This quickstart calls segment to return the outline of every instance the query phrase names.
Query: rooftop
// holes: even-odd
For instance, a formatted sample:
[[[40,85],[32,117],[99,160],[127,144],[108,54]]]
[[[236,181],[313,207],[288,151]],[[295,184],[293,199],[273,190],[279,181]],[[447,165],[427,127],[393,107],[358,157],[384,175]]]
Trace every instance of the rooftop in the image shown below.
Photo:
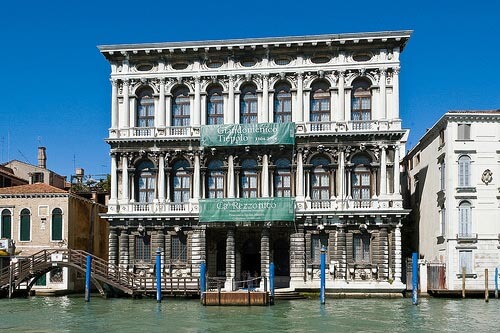
[[[0,188],[0,194],[35,194],[56,193],[69,193],[66,191],[44,183],[36,183],[34,184],[14,186],[10,187]]]

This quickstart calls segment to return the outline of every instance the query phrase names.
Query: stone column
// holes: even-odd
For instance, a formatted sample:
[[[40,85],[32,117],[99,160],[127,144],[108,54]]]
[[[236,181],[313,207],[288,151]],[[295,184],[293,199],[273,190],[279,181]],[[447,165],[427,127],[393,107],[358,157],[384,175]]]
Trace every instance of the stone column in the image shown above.
[[[200,277],[200,266],[202,261],[206,261],[206,235],[205,237],[206,231],[206,225],[199,225],[194,231],[192,237],[192,241],[191,245],[192,249],[192,273],[193,277]]]
[[[124,154],[123,153],[121,157],[122,161],[122,196],[121,200],[122,204],[128,204],[129,202],[129,185],[128,164],[128,157]]]
[[[166,118],[165,125],[166,127],[170,127],[172,122],[172,111],[171,113],[172,107],[172,95],[168,94],[167,96],[166,94],[165,105],[165,120]],[[168,130],[167,132],[167,136],[169,134]]]
[[[112,206],[112,205],[116,205],[118,201],[118,185],[117,178],[118,180],[117,173],[117,162],[116,153],[111,153],[111,176],[111,189],[109,205]]]
[[[123,98],[123,117],[119,118],[122,119],[122,128],[129,128],[130,126],[130,110],[129,89],[129,81],[124,79],[123,84],[122,90]]]
[[[379,197],[383,199],[384,199],[387,193],[387,171],[386,167],[387,163],[386,152],[387,146],[383,145],[380,146],[381,151],[380,166],[380,189],[379,193],[380,193]]]
[[[234,124],[235,122],[235,104],[234,83],[234,76],[230,75],[228,79],[228,110],[226,118],[226,124]]]
[[[117,259],[118,249],[118,239],[117,232],[116,228],[113,227],[109,229],[108,241],[109,239],[108,248],[108,260],[111,265],[117,265],[118,263]]]
[[[393,178],[394,184],[393,185],[394,190],[394,194],[397,199],[401,198],[400,187],[400,155],[399,151],[400,147],[399,144],[395,146],[394,147],[394,164],[393,169],[394,173]]]
[[[344,84],[345,86],[344,78],[345,72],[343,71],[339,71],[338,74],[338,87],[339,103],[338,108],[339,116],[340,120],[344,120],[348,121],[347,114],[345,110],[345,93]]]
[[[265,227],[262,229],[261,238],[261,245],[260,249],[261,257],[261,275],[266,277],[268,282],[269,276],[270,253],[270,243],[269,236],[270,232],[269,228]],[[262,279],[260,287],[262,289],[264,288],[263,281]]]
[[[337,233],[336,256],[336,261],[338,261],[338,267],[337,278],[341,279],[342,278],[346,278],[347,276],[347,264],[346,241],[346,235],[345,228],[339,228],[338,232]]]
[[[304,174],[303,165],[302,150],[298,149],[297,152],[296,161],[297,165],[296,180],[296,186],[297,190],[296,195],[298,201],[303,201],[304,199]]]
[[[159,169],[158,176],[158,198],[160,203],[163,203],[165,200],[165,159],[164,154],[160,154],[159,158],[159,162],[158,171]]]
[[[192,123],[194,127],[196,127],[200,126],[201,106],[200,84],[200,77],[196,76],[194,78],[195,85],[194,100],[194,111],[192,119],[193,121]]]
[[[378,117],[374,117],[375,120],[380,119],[387,119],[386,110],[386,101],[387,97],[386,86],[386,70],[387,69],[384,68],[380,69],[379,87],[380,85],[380,99]]]
[[[402,249],[401,228],[402,227],[401,223],[396,224],[395,233],[395,241],[394,248],[395,246],[394,257],[394,264],[395,268],[394,273],[394,278],[395,282],[401,282],[402,280]]]
[[[386,280],[390,277],[388,275],[389,269],[388,264],[389,262],[388,258],[389,254],[388,243],[388,236],[387,227],[381,227],[379,234],[379,256],[380,260],[379,267],[379,278],[382,280]]]
[[[113,79],[111,79],[112,88],[111,105],[112,112],[111,119],[111,128],[113,129],[117,129],[118,127],[119,118],[118,109],[118,85],[117,80]]]
[[[291,277],[290,287],[294,288],[297,285],[301,285],[306,280],[305,261],[305,241],[303,228],[298,227],[297,232],[290,235],[290,279]]]
[[[197,202],[200,197],[200,172],[201,174],[200,167],[200,157],[198,152],[195,152],[194,157],[194,163],[193,184],[193,199]]]
[[[268,155],[264,153],[262,161],[262,176],[261,183],[262,193],[262,197],[269,197],[269,168]]]
[[[128,229],[122,229],[120,233],[119,240],[119,264],[122,269],[128,269],[129,259],[129,248],[128,250],[129,242],[127,230]]]
[[[339,153],[339,169],[338,176],[339,196],[342,201],[345,199],[346,195],[345,176],[346,178],[345,171],[345,152],[341,150]]]
[[[159,109],[157,113],[158,118],[157,125],[159,127],[165,127],[166,122],[165,101],[165,79],[160,79],[160,83],[159,102]]]
[[[234,160],[233,155],[229,155],[228,158],[228,168],[227,175],[228,189],[227,187],[228,198],[234,198],[235,196],[235,189]]]
[[[227,227],[226,251],[226,274],[225,291],[233,291],[233,281],[235,277],[236,268],[235,255],[235,231],[233,227]]]
[[[269,75],[265,74],[262,77],[263,84],[262,95],[262,113],[263,119],[262,117],[262,122],[266,123],[269,122],[269,93],[268,80],[268,76]]]
[[[156,234],[156,244],[155,248],[152,249],[152,252],[155,253],[157,248],[161,248],[162,253],[161,257],[162,273],[164,272],[165,258],[165,235],[164,231],[162,227],[157,227]]]
[[[298,122],[303,122],[304,120],[304,109],[303,100],[303,73],[298,72],[300,73],[297,73],[297,99],[295,109],[295,115],[293,115],[293,119],[291,120]]]
[[[399,119],[399,75],[400,69],[401,68],[397,67],[393,69],[393,73],[392,84],[393,89],[392,93],[393,97],[393,103],[391,110],[388,110],[387,114],[388,112],[387,118],[390,119]]]

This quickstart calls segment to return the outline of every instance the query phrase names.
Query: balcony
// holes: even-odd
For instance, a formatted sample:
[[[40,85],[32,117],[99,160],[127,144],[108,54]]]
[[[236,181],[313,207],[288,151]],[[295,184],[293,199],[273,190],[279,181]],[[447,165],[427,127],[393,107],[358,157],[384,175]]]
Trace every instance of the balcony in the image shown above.
[[[133,214],[147,214],[178,213],[198,213],[198,204],[189,202],[166,202],[162,203],[158,202],[142,203],[131,202],[127,204],[108,204],[108,213]]]
[[[391,121],[387,120],[352,120],[354,121],[324,122],[306,122],[305,125],[297,125],[297,133],[322,133],[363,132],[378,131],[401,130],[401,122],[398,120]]]
[[[386,199],[372,198],[370,199],[346,199],[316,200],[306,199],[304,204],[298,203],[296,210],[299,211],[331,211],[354,210],[367,210],[390,209],[402,209],[402,199]]]
[[[199,138],[200,134],[200,128],[198,127],[169,126],[160,128],[154,127],[134,127],[126,129],[109,129],[109,138],[115,139],[116,138],[173,138],[190,137]]]
[[[478,239],[478,234],[476,233],[465,232],[461,232],[456,235],[457,242],[460,243],[477,243]]]

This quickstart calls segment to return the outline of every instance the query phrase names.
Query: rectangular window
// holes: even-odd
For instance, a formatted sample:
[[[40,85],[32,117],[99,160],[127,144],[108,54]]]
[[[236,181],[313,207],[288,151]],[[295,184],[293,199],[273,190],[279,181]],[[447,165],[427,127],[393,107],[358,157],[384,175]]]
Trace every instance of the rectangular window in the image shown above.
[[[470,140],[471,124],[458,124],[458,140]]]
[[[445,132],[443,128],[439,133],[439,147],[440,147],[444,146],[445,142]]]
[[[359,234],[354,234],[353,243],[353,249],[354,261],[360,263],[370,263],[370,234],[366,233],[361,233]]]
[[[445,190],[445,164],[443,160],[440,165],[440,190],[443,191]]]
[[[187,240],[185,235],[175,235],[171,237],[171,258],[173,263],[186,263],[187,261]]]
[[[311,235],[311,262],[314,264],[320,264],[320,262],[321,248],[324,246],[326,249],[328,246],[328,236],[325,234],[315,234]]]
[[[32,174],[32,183],[43,183],[44,181],[44,173],[40,172],[37,172]]]
[[[150,239],[152,238],[148,235],[143,235],[145,236],[136,236],[135,239],[135,260],[137,261],[146,262],[150,262],[151,260],[151,244]]]
[[[444,237],[445,236],[446,224],[446,210],[442,205],[440,212],[440,236]]]
[[[12,233],[11,226],[11,216],[9,211],[5,210],[1,218],[2,219],[1,224],[1,238],[8,238],[8,239],[12,238],[11,231]]]
[[[473,274],[473,258],[472,251],[470,250],[463,250],[459,251],[459,274],[462,274],[464,267],[465,269],[465,273],[468,274]]]

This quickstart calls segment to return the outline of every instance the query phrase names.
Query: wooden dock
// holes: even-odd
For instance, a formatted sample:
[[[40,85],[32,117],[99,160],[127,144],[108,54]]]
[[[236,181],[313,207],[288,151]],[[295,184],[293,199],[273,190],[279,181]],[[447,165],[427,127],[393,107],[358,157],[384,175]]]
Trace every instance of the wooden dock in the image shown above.
[[[221,306],[231,305],[236,306],[261,306],[272,305],[273,303],[268,292],[262,291],[248,291],[242,290],[240,291],[233,291],[229,292],[223,291],[211,291],[205,292],[201,295],[200,299],[202,304],[208,306],[212,306],[216,305]]]

